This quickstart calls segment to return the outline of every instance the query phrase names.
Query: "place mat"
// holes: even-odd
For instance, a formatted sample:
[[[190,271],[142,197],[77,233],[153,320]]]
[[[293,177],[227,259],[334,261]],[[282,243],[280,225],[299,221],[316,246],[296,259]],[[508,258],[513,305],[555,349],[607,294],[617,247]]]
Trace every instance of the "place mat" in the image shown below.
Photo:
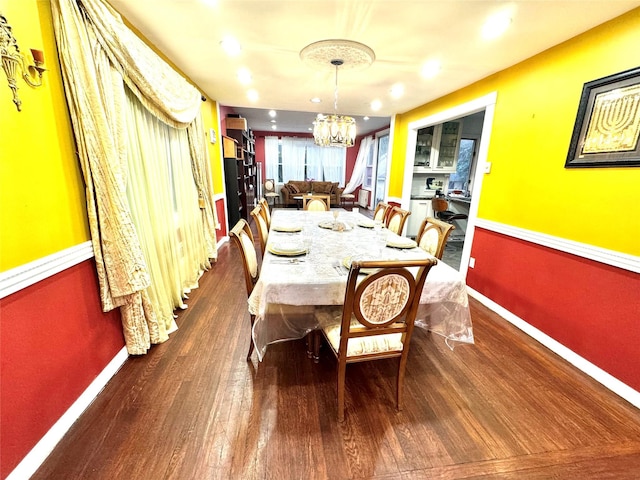
[[[302,227],[298,225],[274,225],[271,227],[275,232],[293,233],[302,231]]]
[[[387,239],[387,245],[388,247],[405,249],[409,249],[417,247],[417,243],[413,240],[406,238],[399,238],[395,239]]]
[[[297,256],[302,255],[307,253],[307,249],[302,246],[303,245],[292,243],[281,243],[279,244],[268,244],[267,250],[271,253],[275,255],[282,256]]]
[[[349,269],[351,268],[351,264],[354,258],[353,256],[348,256],[344,258],[343,257],[342,264],[345,268]],[[367,275],[373,273],[378,270],[374,268],[361,268],[359,272],[363,274]],[[359,256],[354,256],[356,260],[361,259],[357,257]]]

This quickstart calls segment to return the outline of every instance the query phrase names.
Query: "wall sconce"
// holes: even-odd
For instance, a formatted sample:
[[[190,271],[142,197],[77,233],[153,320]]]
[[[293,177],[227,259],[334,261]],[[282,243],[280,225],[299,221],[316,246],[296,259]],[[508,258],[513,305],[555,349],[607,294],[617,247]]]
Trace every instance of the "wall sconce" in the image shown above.
[[[13,101],[19,111],[21,111],[21,101],[17,94],[18,87],[16,79],[18,75],[22,76],[26,83],[32,87],[38,87],[42,85],[42,75],[45,70],[44,65],[44,57],[42,51],[32,49],[33,65],[29,65],[20,51],[16,40],[12,33],[11,28],[3,14],[0,14],[0,55],[3,69],[6,75],[9,87],[12,91],[13,95]]]

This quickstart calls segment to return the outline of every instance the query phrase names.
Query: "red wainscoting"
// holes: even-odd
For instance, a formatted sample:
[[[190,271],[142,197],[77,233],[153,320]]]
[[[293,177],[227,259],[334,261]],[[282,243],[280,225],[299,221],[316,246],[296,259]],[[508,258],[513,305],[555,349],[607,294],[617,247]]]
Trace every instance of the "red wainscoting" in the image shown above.
[[[218,222],[221,228],[216,230],[216,239],[218,242],[227,235],[226,221],[226,214],[225,203],[223,199],[215,200],[215,205],[217,216]]]
[[[106,314],[102,312],[94,261],[91,259],[0,300],[1,320],[0,324],[1,358],[0,416],[2,428],[0,443],[1,478],[5,478],[78,398],[125,345],[118,309]]]
[[[467,282],[469,286],[632,388],[640,392],[640,275],[635,273],[479,228],[475,232],[471,256],[476,259],[475,269],[468,269]]]

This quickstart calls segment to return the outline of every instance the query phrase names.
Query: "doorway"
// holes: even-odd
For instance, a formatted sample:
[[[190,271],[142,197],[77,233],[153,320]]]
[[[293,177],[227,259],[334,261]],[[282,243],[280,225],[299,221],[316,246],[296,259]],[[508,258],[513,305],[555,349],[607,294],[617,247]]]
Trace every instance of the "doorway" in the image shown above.
[[[413,175],[413,168],[414,160],[417,142],[417,134],[419,129],[470,116],[477,113],[484,112],[476,152],[475,171],[469,171],[468,188],[471,193],[468,208],[468,214],[463,242],[460,254],[459,270],[465,278],[469,266],[469,262],[482,186],[482,182],[487,158],[488,148],[494,113],[497,94],[495,92],[430,116],[409,123],[407,139],[407,146],[405,162],[406,167],[404,177],[402,202],[403,208],[409,208]]]

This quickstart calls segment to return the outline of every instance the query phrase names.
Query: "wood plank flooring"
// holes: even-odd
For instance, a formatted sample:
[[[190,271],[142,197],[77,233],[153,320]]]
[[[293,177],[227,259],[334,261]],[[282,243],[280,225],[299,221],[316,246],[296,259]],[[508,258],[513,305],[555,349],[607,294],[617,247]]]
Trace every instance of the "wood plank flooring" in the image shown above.
[[[396,359],[350,365],[347,370],[346,420],[342,425],[336,421],[335,360],[324,348],[319,365],[307,358],[304,339],[270,346],[263,362],[245,360],[249,339],[249,322],[241,263],[234,246],[227,244],[220,249],[218,263],[201,279],[200,288],[192,291],[188,309],[179,313],[178,329],[165,344],[154,346],[148,355],[129,359],[32,478],[37,479],[135,479],[380,479],[640,479],[640,412],[473,300],[471,304],[476,344],[449,350],[440,337],[416,328],[407,368],[403,411],[394,411]]]

